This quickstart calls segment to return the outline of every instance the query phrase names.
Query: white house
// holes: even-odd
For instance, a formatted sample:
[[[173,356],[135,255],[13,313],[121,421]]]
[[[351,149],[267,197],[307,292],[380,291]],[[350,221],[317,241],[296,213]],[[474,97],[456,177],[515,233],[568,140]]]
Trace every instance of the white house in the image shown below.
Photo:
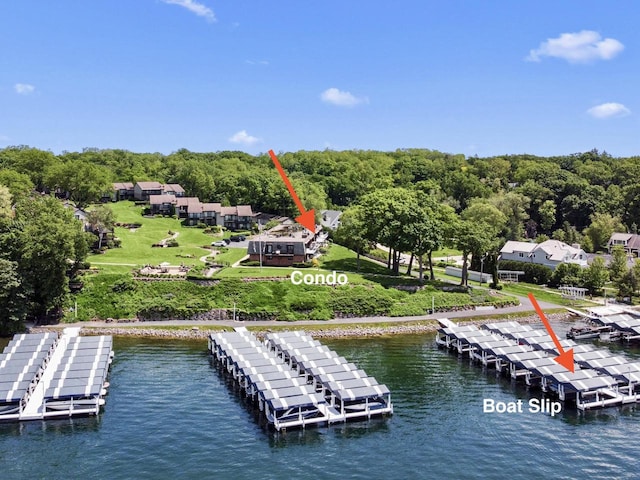
[[[501,250],[500,259],[534,263],[547,266],[553,270],[561,263],[572,263],[580,265],[582,267],[587,267],[587,253],[578,246],[571,246],[557,240],[548,240],[539,244],[527,242],[513,241],[507,241]]]

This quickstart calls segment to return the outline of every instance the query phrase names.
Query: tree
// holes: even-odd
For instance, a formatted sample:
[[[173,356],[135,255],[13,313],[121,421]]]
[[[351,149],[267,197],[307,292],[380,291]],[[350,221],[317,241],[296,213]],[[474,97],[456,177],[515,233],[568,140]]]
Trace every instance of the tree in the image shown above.
[[[15,202],[29,195],[34,190],[34,185],[28,175],[20,173],[14,170],[6,169],[0,169],[0,185],[6,186],[11,194]]]
[[[12,198],[8,188],[4,186],[0,185],[0,219],[7,219],[12,217]]]
[[[550,285],[556,287],[564,285],[574,286],[578,286],[582,284],[583,269],[578,264],[568,263],[561,263],[556,267],[550,280]]]
[[[48,187],[53,189],[57,188],[69,194],[69,198],[74,201],[79,208],[83,208],[92,203],[99,201],[104,194],[112,191],[111,172],[104,167],[91,164],[81,160],[73,160],[65,163],[55,164],[47,170],[45,177],[45,181]]]
[[[340,218],[340,225],[334,234],[334,238],[337,243],[353,250],[357,252],[356,265],[357,272],[360,268],[360,255],[369,249],[372,245],[371,241],[366,238],[366,219],[364,215],[363,207],[359,205],[354,205],[343,212]]]
[[[603,257],[596,257],[588,268],[584,269],[582,273],[582,286],[588,289],[589,295],[594,295],[601,292],[609,278],[609,273],[602,258]]]
[[[382,244],[390,248],[391,260],[391,267],[394,274],[399,274],[400,253],[412,251],[415,245],[417,232],[415,226],[422,218],[415,192],[402,188],[392,188],[372,192],[362,197],[360,204],[362,205],[367,227],[365,238],[373,242]]]
[[[616,283],[618,290],[618,296],[625,298],[631,298],[635,293],[638,289],[640,284],[640,279],[638,276],[638,272],[634,265],[634,268],[628,269],[620,279]]]
[[[18,271],[18,267],[17,263],[0,258],[0,284],[2,287],[0,290],[0,335],[4,336],[16,333],[23,330],[25,317],[27,312],[26,298]]]
[[[464,286],[468,286],[468,265],[469,255],[473,252],[486,252],[489,248],[493,239],[495,238],[495,234],[486,224],[473,222],[468,220],[462,220],[458,225],[455,240],[455,244],[458,249],[462,250],[463,262],[461,280],[460,285]]]
[[[495,206],[483,200],[473,202],[471,206],[461,213],[461,218],[466,221],[478,226],[484,232],[483,237],[486,235],[486,241],[477,242],[475,247],[470,251],[471,255],[471,268],[480,270],[493,272],[493,283],[498,284],[497,263],[500,249],[504,243],[504,236],[501,235],[507,233],[507,216]],[[484,268],[486,262],[487,269]]]
[[[105,205],[100,205],[87,213],[87,221],[92,231],[98,238],[98,249],[102,249],[102,244],[105,232],[113,231],[116,219],[112,209]]]
[[[529,217],[527,213],[530,203],[529,198],[520,193],[511,191],[506,193],[500,193],[493,196],[488,199],[489,203],[497,208],[506,218],[506,222],[503,233],[506,240],[520,240],[523,235],[525,222]]]
[[[625,275],[628,269],[627,262],[627,254],[622,246],[614,246],[611,253],[611,260],[609,264],[609,274],[612,281],[617,282]]]
[[[583,233],[591,239],[593,250],[595,252],[602,250],[607,244],[611,236],[615,232],[623,232],[626,230],[620,219],[607,213],[595,213],[590,217],[591,221],[590,226]]]
[[[547,200],[542,203],[539,210],[540,220],[540,225],[545,232],[549,232],[551,228],[555,225],[556,221],[556,203],[552,200]]]
[[[0,253],[4,258],[17,264],[17,269],[26,296],[26,304],[28,308],[28,315],[37,321],[52,315],[57,315],[64,302],[68,289],[67,271],[76,263],[84,261],[87,252],[86,239],[80,222],[74,218],[71,210],[63,207],[61,203],[52,197],[39,197],[20,201],[16,206],[15,221],[0,231]]]

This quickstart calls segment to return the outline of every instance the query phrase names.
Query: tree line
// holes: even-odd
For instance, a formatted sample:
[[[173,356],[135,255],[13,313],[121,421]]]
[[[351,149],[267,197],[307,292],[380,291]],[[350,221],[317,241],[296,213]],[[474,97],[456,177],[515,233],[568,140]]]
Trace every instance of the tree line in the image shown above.
[[[439,202],[449,205],[458,214],[480,200],[489,201],[508,214],[508,239],[554,238],[570,243],[580,243],[588,252],[602,249],[612,228],[636,232],[640,215],[640,157],[616,158],[597,150],[565,156],[543,157],[528,155],[510,155],[479,158],[424,149],[402,149],[391,152],[358,150],[344,151],[304,151],[281,153],[278,157],[308,209],[344,208],[353,204],[372,191],[396,187],[432,194]],[[189,194],[208,202],[220,202],[226,205],[251,204],[257,210],[291,216],[298,212],[267,154],[253,155],[235,151],[197,153],[182,149],[167,155],[156,153],[135,153],[124,150],[85,149],[81,152],[64,152],[59,155],[25,146],[0,149],[0,183],[9,187],[14,199],[26,195],[33,189],[40,191],[62,190],[81,206],[98,200],[102,194],[109,191],[111,182],[134,182],[148,180],[181,184]]]
[[[601,251],[613,231],[637,232],[640,215],[640,157],[617,158],[596,150],[564,156],[542,157],[523,154],[479,158],[424,149],[401,149],[390,152],[360,150],[340,151],[303,151],[279,153],[279,158],[307,209],[337,208],[345,211],[336,239],[361,253],[379,242],[390,247],[388,262],[394,273],[399,271],[401,252],[410,252],[422,277],[425,266],[433,279],[432,253],[443,245],[452,245],[462,251],[464,259],[463,284],[468,267],[496,273],[499,248],[505,241],[531,239],[539,242],[552,237],[570,244],[578,243],[587,251]],[[43,194],[60,192],[82,207],[98,201],[111,190],[111,182],[156,181],[181,184],[189,195],[208,202],[220,202],[227,205],[251,204],[255,210],[288,216],[297,216],[297,209],[267,154],[253,155],[235,151],[197,153],[182,149],[167,155],[156,153],[137,153],[115,149],[94,149],[56,154],[24,145],[0,149],[0,260],[3,289],[0,300],[14,319],[46,317],[60,307],[67,287],[60,274],[83,260],[87,238],[65,210]],[[40,265],[47,258],[57,265],[47,281],[57,282],[54,289],[34,272],[46,272],[51,265]],[[636,269],[625,273],[628,285],[635,290]]]

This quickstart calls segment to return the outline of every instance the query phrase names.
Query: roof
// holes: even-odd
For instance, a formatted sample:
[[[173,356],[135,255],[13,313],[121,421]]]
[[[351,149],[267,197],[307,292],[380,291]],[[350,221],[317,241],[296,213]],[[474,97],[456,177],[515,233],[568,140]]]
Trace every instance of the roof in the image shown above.
[[[563,261],[568,256],[573,258],[581,254],[582,250],[569,245],[563,242],[556,240],[547,240],[539,244],[538,243],[536,250],[540,249],[548,255],[550,260],[557,261]]]
[[[192,205],[200,204],[200,200],[196,197],[179,197],[175,200],[177,201],[177,206],[180,207]]]
[[[250,205],[239,205],[235,208],[237,208],[237,215],[240,216],[248,217],[249,216],[253,216],[253,214],[252,209]]]
[[[613,247],[614,241],[621,242],[626,242],[626,247],[632,249],[640,249],[640,235],[636,234],[628,233],[622,233],[616,232],[611,235],[608,244]]]
[[[149,203],[152,205],[159,205],[168,203],[169,204],[176,204],[176,197],[172,195],[168,195],[164,194],[166,195],[150,195],[149,198]]]
[[[238,215],[237,211],[238,213],[237,207],[233,206],[223,206],[225,207],[221,207],[221,214],[224,215]]]
[[[202,211],[205,212],[216,212],[216,213],[220,212],[222,207],[220,203],[203,203],[202,206]]]
[[[164,187],[164,191],[167,192],[181,193],[185,193],[185,191],[181,185],[179,184],[165,184]]]
[[[146,181],[142,182],[137,182],[137,187],[138,185],[140,189],[145,190],[162,190],[162,186],[159,182],[153,181]]]
[[[633,236],[633,234],[625,233],[616,233],[618,232],[611,234],[610,242],[613,242],[614,240],[623,241],[629,241]]]
[[[501,253],[506,253],[523,252],[530,253],[538,247],[538,244],[529,242],[513,241],[507,241],[501,250]]]
[[[339,220],[343,212],[336,210],[321,210],[322,217],[321,224],[325,227],[333,229],[337,229],[339,225]]]
[[[132,190],[134,187],[133,183],[129,182],[117,182],[113,183],[113,189],[116,190]]]

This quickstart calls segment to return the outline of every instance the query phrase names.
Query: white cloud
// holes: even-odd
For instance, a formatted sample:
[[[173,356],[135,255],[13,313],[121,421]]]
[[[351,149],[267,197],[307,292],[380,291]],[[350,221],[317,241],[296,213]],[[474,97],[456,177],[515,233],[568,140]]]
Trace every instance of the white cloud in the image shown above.
[[[321,100],[327,103],[339,106],[352,107],[361,104],[369,104],[369,99],[363,96],[361,97],[355,96],[349,92],[340,90],[337,88],[332,87],[324,91],[320,96]]]
[[[20,83],[16,83],[14,86],[16,93],[23,95],[28,95],[34,92],[35,91],[35,87],[33,85]]]
[[[551,57],[560,58],[566,60],[570,63],[587,63],[599,60],[610,60],[618,54],[624,49],[624,45],[616,39],[608,38],[603,39],[599,33],[594,31],[585,30],[575,33],[564,33],[556,38],[550,38],[540,44],[537,49],[531,50],[525,60],[538,62],[541,61],[541,57]]]
[[[199,16],[205,18],[208,22],[213,22],[217,21],[214,12],[210,8],[205,5],[194,0],[161,0],[167,4],[171,4],[180,6]]]
[[[604,103],[600,105],[595,106],[587,110],[588,114],[595,118],[602,119],[614,117],[620,117],[628,115],[632,112],[622,104],[613,102],[608,103]]]
[[[242,130],[237,132],[227,140],[232,143],[242,144],[248,146],[254,145],[262,139],[249,135],[246,130]]]
[[[269,65],[269,61],[265,60],[245,60],[245,64],[246,63],[250,65],[260,65],[265,66]]]

